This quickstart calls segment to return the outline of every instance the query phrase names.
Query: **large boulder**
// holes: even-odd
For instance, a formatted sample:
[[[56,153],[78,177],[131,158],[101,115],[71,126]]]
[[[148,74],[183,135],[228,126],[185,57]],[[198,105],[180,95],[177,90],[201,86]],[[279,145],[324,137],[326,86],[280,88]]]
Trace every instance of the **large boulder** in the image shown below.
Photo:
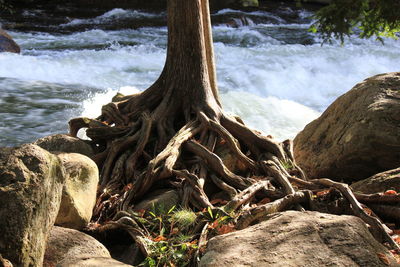
[[[85,257],[89,258],[98,257],[111,258],[110,254],[106,247],[92,237],[76,230],[54,226],[51,231],[47,242],[46,251],[44,259],[44,267],[56,266],[58,264],[66,260],[76,260]]]
[[[14,266],[42,266],[46,240],[49,232],[55,221],[61,201],[61,194],[65,177],[64,178],[63,168],[59,158],[45,150],[35,145],[30,144],[15,148],[0,148],[0,254],[5,258],[11,261]]]
[[[5,52],[20,53],[20,48],[17,44],[12,38],[11,36],[7,34],[4,30],[0,29],[0,52]]]
[[[79,153],[87,156],[91,158],[94,154],[92,147],[85,141],[81,139],[64,134],[57,134],[49,136],[37,140],[34,144],[35,144],[51,152]]]
[[[272,214],[268,220],[240,231],[233,232],[210,239],[205,253],[200,262],[200,267],[239,266],[280,266],[284,267],[335,266],[366,266],[371,267],[378,266],[398,266],[394,258],[386,248],[374,239],[363,222],[359,218],[352,216],[341,216],[312,212],[287,211],[287,212]],[[388,265],[382,261],[388,260]]]
[[[66,179],[62,194],[62,199],[60,209],[55,224],[65,227],[79,230],[84,228],[89,222],[92,216],[92,212],[96,201],[96,195],[99,178],[98,166],[89,158],[81,154],[75,153],[62,153],[57,155],[61,160],[65,169]]]
[[[351,187],[354,191],[366,194],[371,194],[383,192],[387,190],[394,190],[400,193],[400,168],[399,168],[376,174],[368,178],[357,182],[352,184]]]
[[[334,101],[320,117],[309,124],[297,135],[294,141],[294,152],[296,160],[299,164],[311,178],[327,177],[336,180],[343,180],[349,182],[360,180],[380,172],[400,167],[400,73],[389,73],[374,76],[358,84],[351,90]]]

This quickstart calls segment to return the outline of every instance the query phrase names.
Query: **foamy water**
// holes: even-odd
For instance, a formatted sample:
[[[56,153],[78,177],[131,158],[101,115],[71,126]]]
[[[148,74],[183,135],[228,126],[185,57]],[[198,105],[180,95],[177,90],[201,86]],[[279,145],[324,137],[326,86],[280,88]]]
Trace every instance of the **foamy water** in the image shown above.
[[[306,31],[311,22],[306,19],[310,12],[285,10],[297,16],[297,21],[285,19],[282,15],[259,11],[246,13],[240,11],[224,10],[213,16],[216,21],[221,20],[220,16],[232,16],[239,23],[246,22],[236,28],[219,24],[213,27],[218,80],[223,105],[226,111],[240,115],[248,125],[280,139],[292,138],[309,122],[316,118],[335,99],[365,78],[380,73],[400,70],[400,41],[387,40],[385,46],[373,40],[350,39],[342,46],[337,42],[321,46],[321,39]],[[165,15],[120,9],[115,9],[91,18],[71,18],[60,24],[60,28],[83,25],[90,25],[85,30],[61,33],[11,31],[10,33],[21,46],[23,51],[21,55],[5,53],[0,55],[0,145],[13,145],[32,141],[42,136],[67,130],[67,120],[77,116],[97,116],[103,104],[107,103],[115,93],[120,92],[127,94],[147,88],[158,76],[163,66],[165,58],[167,31],[166,27],[145,27],[134,29],[128,27],[115,30],[104,29],[101,25],[116,23],[127,20],[160,18]],[[14,103],[7,106],[3,103]],[[24,112],[18,110],[19,105]]]

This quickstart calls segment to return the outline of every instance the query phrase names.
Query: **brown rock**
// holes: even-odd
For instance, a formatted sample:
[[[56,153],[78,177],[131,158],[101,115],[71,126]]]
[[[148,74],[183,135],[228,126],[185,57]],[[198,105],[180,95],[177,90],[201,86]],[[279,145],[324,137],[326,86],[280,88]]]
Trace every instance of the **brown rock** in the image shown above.
[[[374,239],[363,222],[359,218],[352,216],[340,216],[314,212],[306,212],[288,211],[271,215],[268,220],[240,231],[233,232],[210,239],[205,253],[200,262],[200,267],[241,266],[301,267],[334,266],[362,266],[367,267],[384,266],[399,266],[388,250]],[[387,265],[378,257],[378,253],[389,260],[389,264]]]
[[[357,182],[352,184],[351,188],[355,191],[366,194],[372,194],[381,192],[385,192],[387,190],[394,190],[400,193],[400,168],[395,169],[391,170],[385,172],[379,173],[368,178]]]
[[[88,143],[81,139],[64,134],[56,134],[39,139],[33,144],[35,144],[51,152],[77,153],[85,155],[91,158],[94,154],[92,147]]]
[[[12,38],[11,36],[7,34],[4,30],[0,29],[0,52],[7,52],[20,53],[20,48]]]
[[[64,175],[62,165],[59,159],[54,155],[35,145],[29,144],[16,148],[4,148],[0,149],[0,254],[5,258],[11,261],[14,266],[42,266],[46,240],[49,232],[55,221],[61,201],[61,194],[64,181]]]
[[[60,153],[58,155],[65,169],[66,180],[63,188],[61,205],[55,224],[61,226],[79,230],[84,228],[89,222],[92,216],[92,211],[96,201],[96,195],[99,178],[98,166],[89,158],[81,154],[75,153]]]
[[[388,73],[372,77],[358,84],[348,92],[337,99],[320,117],[309,124],[296,137],[294,141],[294,152],[296,160],[299,164],[311,178],[327,177],[336,180],[343,180],[349,182],[360,180],[380,172],[400,167],[400,73]]]
[[[49,237],[47,244],[44,262],[44,267],[57,266],[62,262],[66,260],[70,260],[73,261],[84,257],[89,258],[100,257],[111,258],[110,254],[106,248],[102,244],[92,237],[76,230],[54,226],[51,231]],[[67,266],[66,264],[61,266]]]

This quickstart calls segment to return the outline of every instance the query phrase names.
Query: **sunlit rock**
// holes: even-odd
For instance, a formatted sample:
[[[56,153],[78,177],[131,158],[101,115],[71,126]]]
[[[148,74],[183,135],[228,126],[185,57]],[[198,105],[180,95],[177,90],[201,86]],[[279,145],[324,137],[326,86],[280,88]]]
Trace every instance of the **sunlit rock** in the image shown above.
[[[294,151],[296,160],[299,164],[311,178],[327,177],[336,180],[342,180],[349,182],[360,180],[380,172],[396,168],[400,166],[400,73],[389,73],[374,76],[358,84],[348,92],[337,99],[320,117],[309,124],[297,135],[294,141]]]
[[[35,145],[30,144],[15,148],[4,148],[0,149],[0,254],[5,258],[11,261],[14,266],[41,266],[45,250],[45,245],[48,234],[55,221],[61,200],[61,193],[64,181],[63,167],[58,157]]]
[[[288,211],[270,215],[268,220],[242,230],[218,236],[209,240],[205,253],[200,262],[200,267],[241,266],[276,266],[295,267],[304,266],[397,266],[396,261],[387,249],[373,238],[364,222],[353,216],[340,216],[314,212],[306,212]],[[378,255],[387,259],[389,264],[385,265]]]
[[[51,231],[48,239],[43,267],[58,266],[85,266],[83,265],[70,265],[64,263],[68,262],[73,262],[78,260],[98,257],[109,259],[111,258],[110,254],[106,247],[92,237],[76,230],[54,226]],[[105,265],[97,265],[101,267]],[[63,262],[64,264],[59,264]]]
[[[85,155],[89,157],[93,156],[94,154],[92,147],[88,143],[81,139],[64,134],[56,134],[54,135],[48,136],[37,140],[34,144],[35,144],[51,152],[79,153]]]
[[[99,174],[97,165],[89,158],[81,154],[73,153],[62,153],[58,155],[65,169],[66,179],[62,194],[62,199],[60,209],[55,224],[58,225],[69,228],[80,229],[84,228],[89,222],[92,216],[92,211],[94,207],[96,199],[96,192],[99,179]]]

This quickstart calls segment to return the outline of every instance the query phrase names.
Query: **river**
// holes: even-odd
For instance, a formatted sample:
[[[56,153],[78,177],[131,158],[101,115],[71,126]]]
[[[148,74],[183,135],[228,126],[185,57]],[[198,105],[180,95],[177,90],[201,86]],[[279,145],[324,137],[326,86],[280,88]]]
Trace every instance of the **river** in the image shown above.
[[[79,9],[72,7],[56,7],[51,9],[41,8],[15,11],[14,15],[2,15],[0,21],[21,47],[22,54],[0,53],[0,146],[13,146],[29,142],[50,134],[68,132],[68,119],[79,116],[97,116],[103,104],[107,103],[117,92],[128,94],[148,87],[159,76],[165,60],[167,32],[165,24],[166,16],[165,12],[148,12],[118,8],[110,10],[92,9]],[[337,41],[321,46],[322,38],[307,31],[311,23],[311,11],[283,6],[272,11],[241,11],[225,9],[212,14],[218,82],[224,109],[243,118],[246,124],[281,140],[294,137],[305,125],[317,117],[339,96],[364,79],[375,74],[400,70],[400,41],[386,40],[384,45],[374,40],[347,39],[343,46]]]

